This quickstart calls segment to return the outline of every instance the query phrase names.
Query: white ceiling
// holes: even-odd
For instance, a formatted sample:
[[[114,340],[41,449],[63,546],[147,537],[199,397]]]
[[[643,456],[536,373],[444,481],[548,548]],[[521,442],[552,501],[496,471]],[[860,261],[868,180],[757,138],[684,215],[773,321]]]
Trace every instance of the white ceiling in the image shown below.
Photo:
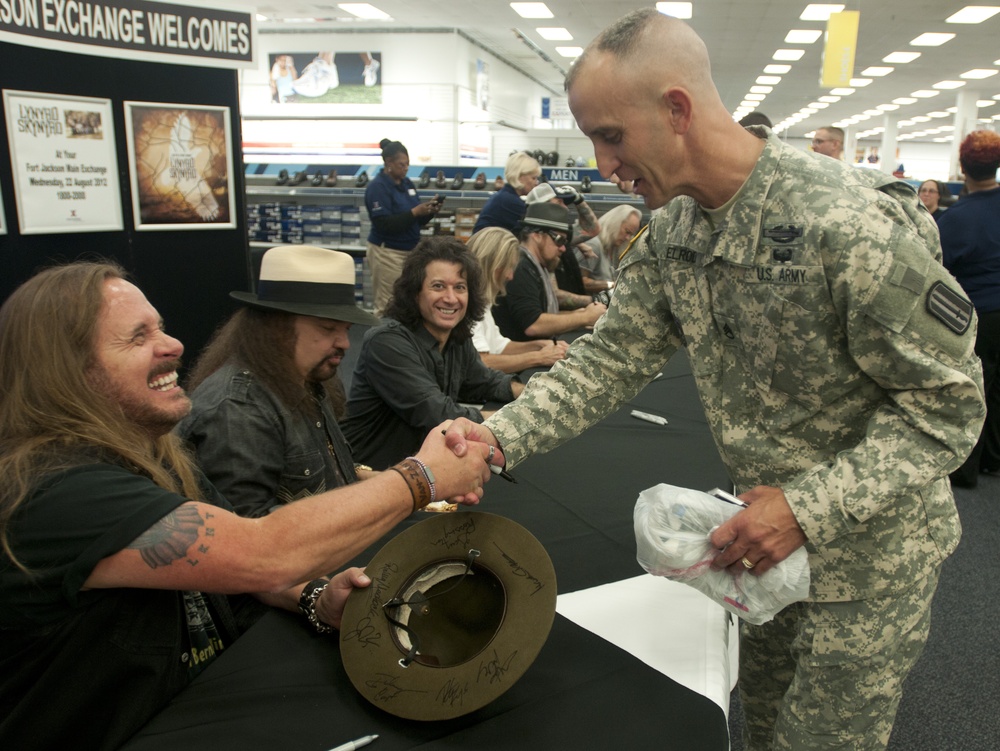
[[[643,4],[623,0],[545,0],[554,19],[521,19],[504,0],[372,0],[372,4],[392,17],[392,21],[362,21],[347,14],[330,1],[272,0],[257,5],[258,12],[268,18],[257,26],[262,32],[304,30],[356,31],[456,29],[560,96],[564,74],[572,62],[555,51],[556,46],[586,46],[600,31],[621,16]],[[921,56],[912,63],[893,65],[895,70],[801,121],[787,126],[787,135],[803,136],[820,126],[841,121],[946,80],[963,81],[961,74],[974,68],[1000,70],[1000,13],[979,25],[945,24],[945,19],[968,4],[951,0],[847,0],[844,10],[861,10],[854,76],[869,66],[884,65],[881,58],[894,51],[921,52]],[[779,48],[804,49],[804,54],[758,106],[776,125],[830,92],[819,87],[823,37],[811,44],[787,44],[783,38],[792,29],[825,29],[825,22],[799,20],[807,0],[694,0],[691,24],[707,44],[712,61],[714,78],[727,107],[734,112]],[[983,119],[1000,114],[1000,74],[981,80],[969,80],[964,87],[899,107],[891,116],[905,120],[954,107],[958,91],[976,92],[976,98],[996,102],[978,111]],[[940,47],[915,47],[910,42],[923,32],[948,32],[958,35]],[[535,29],[544,26],[566,27],[574,41],[545,41]],[[949,124],[951,116],[899,128],[901,135]],[[883,124],[883,113],[851,127],[858,134]],[[307,24],[287,23],[288,18],[320,19]],[[914,140],[929,140],[947,133],[922,136]],[[1000,4],[1000,0],[979,0],[981,4]]]

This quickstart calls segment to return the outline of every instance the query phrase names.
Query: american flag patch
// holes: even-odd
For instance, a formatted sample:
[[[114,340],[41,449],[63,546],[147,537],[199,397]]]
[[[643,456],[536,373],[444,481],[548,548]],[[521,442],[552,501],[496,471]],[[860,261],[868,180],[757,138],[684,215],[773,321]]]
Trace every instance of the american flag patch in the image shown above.
[[[958,335],[964,334],[970,327],[973,317],[974,306],[966,298],[939,281],[932,286],[927,296],[926,307],[929,313],[940,321],[948,328]]]

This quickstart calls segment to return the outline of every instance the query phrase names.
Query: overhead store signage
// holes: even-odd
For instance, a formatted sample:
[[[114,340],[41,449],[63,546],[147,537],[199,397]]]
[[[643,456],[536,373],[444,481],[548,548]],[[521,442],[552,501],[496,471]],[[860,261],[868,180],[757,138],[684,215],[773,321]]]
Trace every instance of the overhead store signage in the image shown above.
[[[860,13],[856,11],[846,11],[831,14],[827,24],[826,39],[823,53],[820,86],[826,88],[847,87],[853,77]]]
[[[86,2],[82,0],[0,0],[0,41],[84,54],[213,67],[251,67],[253,62],[254,13],[136,0],[105,0],[101,2]]]

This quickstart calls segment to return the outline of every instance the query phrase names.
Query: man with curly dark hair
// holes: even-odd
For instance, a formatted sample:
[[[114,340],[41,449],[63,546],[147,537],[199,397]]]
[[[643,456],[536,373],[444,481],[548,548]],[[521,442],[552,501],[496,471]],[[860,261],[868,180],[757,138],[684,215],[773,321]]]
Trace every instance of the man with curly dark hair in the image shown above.
[[[955,276],[974,305],[979,319],[975,349],[982,362],[987,408],[987,416],[979,441],[966,462],[951,475],[952,484],[964,487],[975,487],[980,471],[992,472],[1000,469],[1000,390],[996,385],[1000,367],[1000,187],[997,180],[997,172],[1000,167],[1000,134],[986,130],[976,130],[969,134],[960,146],[959,159],[964,174],[967,194],[938,219],[944,264]]]
[[[356,459],[380,470],[415,451],[426,432],[443,420],[464,417],[479,423],[492,413],[462,403],[507,402],[519,396],[523,385],[511,376],[484,366],[471,340],[474,327],[486,310],[481,267],[460,240],[445,236],[426,238],[411,251],[396,282],[386,313],[390,320],[366,333],[354,375],[342,428]]]

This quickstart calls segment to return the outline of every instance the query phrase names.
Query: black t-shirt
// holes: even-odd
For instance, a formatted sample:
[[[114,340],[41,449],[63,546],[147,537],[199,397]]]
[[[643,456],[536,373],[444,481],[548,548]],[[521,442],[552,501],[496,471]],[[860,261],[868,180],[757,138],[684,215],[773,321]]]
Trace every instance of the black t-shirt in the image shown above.
[[[31,570],[28,575],[0,556],[0,748],[118,748],[236,636],[224,597],[165,590],[119,589],[79,590],[98,562],[124,548],[149,527],[188,500],[154,485],[149,479],[111,464],[92,464],[58,472],[46,478],[16,512],[8,532],[16,556]],[[215,494],[214,503],[225,507],[225,502]]]

